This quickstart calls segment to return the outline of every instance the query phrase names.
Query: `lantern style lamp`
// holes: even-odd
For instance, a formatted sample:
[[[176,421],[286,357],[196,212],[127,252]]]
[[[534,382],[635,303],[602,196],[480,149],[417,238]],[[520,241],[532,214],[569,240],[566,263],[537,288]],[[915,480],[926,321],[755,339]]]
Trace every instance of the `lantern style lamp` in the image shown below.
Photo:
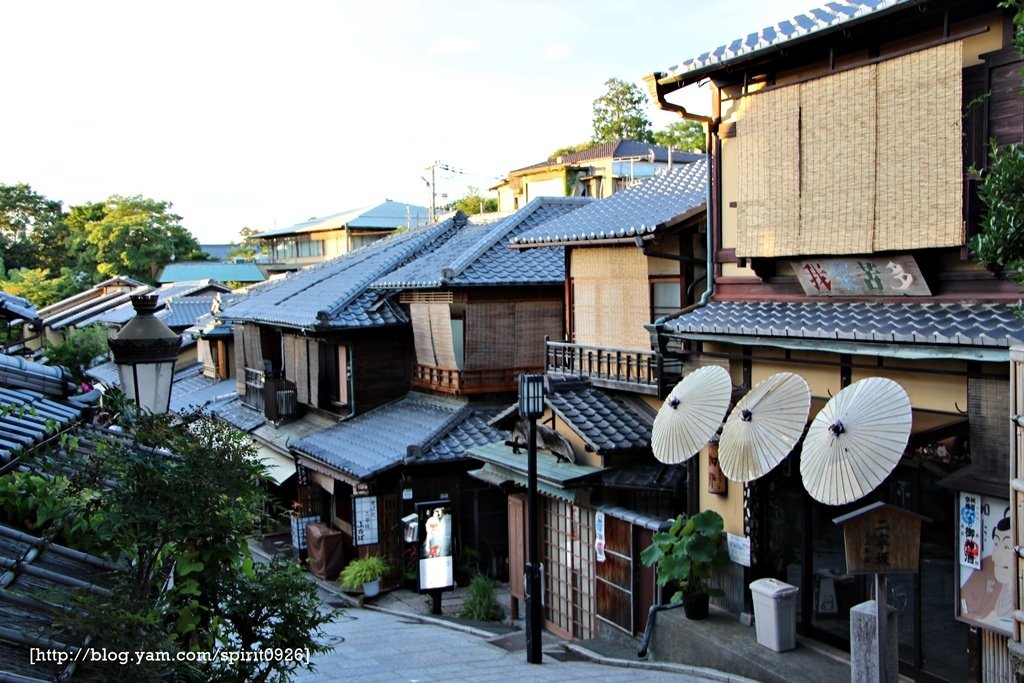
[[[153,315],[157,308],[158,296],[153,294],[130,296],[136,315],[116,335],[108,340],[124,393],[142,408],[154,413],[164,413],[168,412],[174,363],[178,354],[181,338]]]
[[[542,663],[541,640],[542,609],[541,600],[541,567],[539,559],[539,517],[537,509],[537,452],[536,421],[544,414],[544,375],[521,374],[519,380],[519,418],[528,420],[528,517],[529,521],[528,540],[528,553],[525,571],[525,589],[527,601],[526,627],[527,663]]]

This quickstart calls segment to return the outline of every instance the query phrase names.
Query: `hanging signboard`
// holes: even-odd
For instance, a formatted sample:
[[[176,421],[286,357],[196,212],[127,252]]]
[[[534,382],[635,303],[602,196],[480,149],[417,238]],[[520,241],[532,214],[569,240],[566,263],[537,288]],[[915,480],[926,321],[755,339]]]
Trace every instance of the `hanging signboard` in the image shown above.
[[[595,533],[595,558],[597,562],[602,563],[606,561],[605,545],[606,541],[605,534],[605,513],[598,511],[595,515],[595,521],[594,525]]]
[[[957,551],[959,555],[959,582],[958,619],[1006,635],[1012,634],[1013,604],[1014,558],[1009,501],[1005,499],[961,492],[958,499],[958,508],[960,529]]]
[[[353,496],[353,543],[358,546],[378,544],[380,542],[379,535],[377,496]]]
[[[792,261],[791,265],[805,293],[811,296],[929,296],[930,291],[913,256],[908,254],[895,256],[818,259],[806,261]]]
[[[733,534],[726,532],[728,554],[731,561],[745,567],[750,567],[751,563],[750,550],[751,552],[750,537]]]
[[[416,504],[420,539],[419,566],[419,591],[446,590],[454,589],[454,580],[452,546],[452,530],[453,520],[451,503],[447,500]]]

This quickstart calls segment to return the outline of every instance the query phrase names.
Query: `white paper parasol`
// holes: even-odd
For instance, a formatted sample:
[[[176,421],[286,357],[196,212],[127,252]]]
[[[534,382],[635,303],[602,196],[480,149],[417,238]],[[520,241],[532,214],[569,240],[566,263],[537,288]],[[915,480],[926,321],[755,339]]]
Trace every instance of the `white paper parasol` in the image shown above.
[[[910,401],[904,389],[894,381],[877,376],[855,382],[835,395],[814,419],[804,440],[800,468],[805,488],[817,501],[832,505],[841,505],[860,499],[878,486],[896,467],[906,447],[911,430],[912,416]]]
[[[749,482],[766,474],[783,460],[793,449],[805,429],[810,408],[811,394],[806,381],[797,374],[784,372],[770,376],[758,384],[737,403],[724,427],[719,444],[719,464],[726,477],[732,481]]]
[[[653,424],[651,445],[655,457],[661,462],[668,464],[684,462],[701,449],[718,430],[725,416],[730,401],[732,388],[730,376],[724,368],[717,366],[705,366],[689,374],[673,388],[658,413]]]

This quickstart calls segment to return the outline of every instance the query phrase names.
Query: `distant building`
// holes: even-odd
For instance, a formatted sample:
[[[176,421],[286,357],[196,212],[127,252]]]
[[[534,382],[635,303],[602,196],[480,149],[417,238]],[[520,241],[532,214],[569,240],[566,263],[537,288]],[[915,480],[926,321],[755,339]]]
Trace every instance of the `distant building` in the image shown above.
[[[323,217],[316,218],[285,228],[260,233],[250,238],[257,244],[268,248],[269,270],[291,270],[347,253],[378,240],[400,229],[422,226],[428,223],[428,208],[385,199],[381,204],[359,208]]]
[[[211,260],[223,262],[229,259],[229,253],[239,245],[236,244],[201,244],[200,249],[209,256]]]
[[[498,212],[514,211],[540,196],[576,196],[605,198],[641,179],[650,177],[675,165],[691,163],[705,156],[701,154],[673,150],[669,160],[669,148],[651,143],[624,140],[599,145],[585,150],[552,157],[544,161],[509,172],[505,180],[490,189],[498,193]]]
[[[210,279],[223,283],[234,282],[247,284],[266,281],[266,276],[259,266],[252,262],[242,262],[234,263],[211,261],[196,261],[169,263],[162,268],[157,277],[158,284]]]

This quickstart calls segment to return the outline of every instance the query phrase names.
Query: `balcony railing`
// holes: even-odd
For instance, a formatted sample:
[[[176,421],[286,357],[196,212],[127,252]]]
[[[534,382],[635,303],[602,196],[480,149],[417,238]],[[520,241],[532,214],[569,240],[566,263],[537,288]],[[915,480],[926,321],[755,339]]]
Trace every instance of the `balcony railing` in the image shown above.
[[[554,341],[546,341],[546,373],[588,377],[594,386],[617,389],[658,396],[662,391],[662,383],[670,379],[660,355],[652,351],[613,348]]]
[[[264,409],[264,392],[265,376],[263,371],[247,367],[244,369],[245,377],[245,393],[241,400],[247,405],[263,413]]]
[[[415,364],[413,374],[413,383],[415,387],[429,389],[440,392],[459,395],[510,392],[518,391],[518,378],[521,373],[536,373],[542,370],[538,367],[496,368],[486,369],[452,369],[423,364]]]

